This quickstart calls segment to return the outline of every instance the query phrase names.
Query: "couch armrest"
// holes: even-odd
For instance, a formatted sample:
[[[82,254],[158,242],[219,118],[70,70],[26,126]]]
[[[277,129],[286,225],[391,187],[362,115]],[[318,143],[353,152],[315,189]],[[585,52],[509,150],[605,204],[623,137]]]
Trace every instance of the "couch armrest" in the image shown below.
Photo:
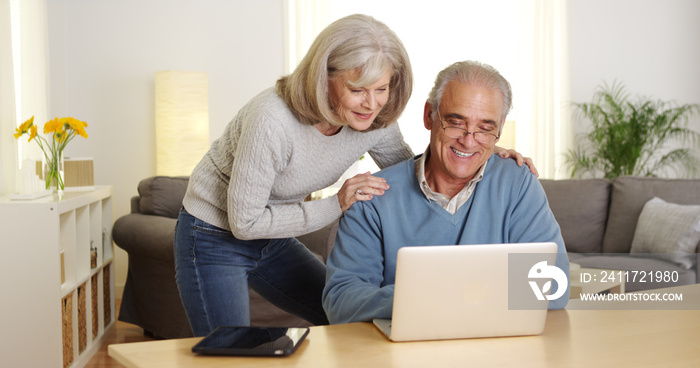
[[[112,234],[115,244],[131,255],[136,255],[174,262],[173,246],[174,240],[174,233],[177,220],[167,217],[132,213],[123,216],[116,220],[112,230]]]

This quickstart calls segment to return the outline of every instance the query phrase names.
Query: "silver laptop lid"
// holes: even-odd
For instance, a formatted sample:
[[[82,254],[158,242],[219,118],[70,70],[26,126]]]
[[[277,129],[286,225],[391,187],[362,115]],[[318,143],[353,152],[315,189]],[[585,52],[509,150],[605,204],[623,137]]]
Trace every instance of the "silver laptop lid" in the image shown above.
[[[418,246],[401,248],[398,252],[392,323],[391,340],[398,341],[427,340],[540,334],[543,330],[548,300],[538,300],[534,286],[529,282],[539,282],[528,276],[538,266],[555,264],[557,247],[556,243],[521,243],[515,244],[462,245],[456,246]],[[537,284],[537,288],[545,293],[548,286]]]

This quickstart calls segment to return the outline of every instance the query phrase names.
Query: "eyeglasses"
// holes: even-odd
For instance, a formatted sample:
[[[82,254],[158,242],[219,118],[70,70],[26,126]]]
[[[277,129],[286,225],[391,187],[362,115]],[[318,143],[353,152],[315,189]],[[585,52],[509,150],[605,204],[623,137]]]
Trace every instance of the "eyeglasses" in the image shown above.
[[[443,120],[438,109],[437,113],[441,123],[441,127],[449,138],[460,139],[470,134],[471,134],[476,142],[483,144],[494,144],[500,136],[492,133],[481,131],[470,132],[462,127],[466,127],[466,123],[464,121],[457,119],[451,119]]]

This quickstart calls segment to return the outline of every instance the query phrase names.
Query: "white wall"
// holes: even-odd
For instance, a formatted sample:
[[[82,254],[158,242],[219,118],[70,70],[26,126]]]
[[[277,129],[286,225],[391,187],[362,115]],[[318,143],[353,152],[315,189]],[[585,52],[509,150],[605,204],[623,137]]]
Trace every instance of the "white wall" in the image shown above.
[[[650,96],[667,101],[674,100],[680,103],[700,103],[700,25],[700,1],[694,0],[570,0],[569,10],[572,98],[574,102],[588,102],[599,84],[605,80],[609,85],[615,80],[624,82],[629,93]],[[700,132],[700,117],[693,122],[693,129]],[[586,127],[577,125],[576,132],[586,131]]]
[[[66,156],[95,158],[95,184],[114,186],[114,219],[129,212],[130,197],[136,194],[139,180],[155,174],[154,97],[154,73],[159,70],[177,69],[209,72],[210,136],[215,139],[243,104],[263,89],[271,86],[283,74],[284,60],[282,0],[99,0],[48,0],[51,87],[49,116],[73,116],[87,122],[89,139],[74,139],[66,150]],[[116,266],[116,284],[118,293],[125,282],[127,261],[126,254],[117,247]]]

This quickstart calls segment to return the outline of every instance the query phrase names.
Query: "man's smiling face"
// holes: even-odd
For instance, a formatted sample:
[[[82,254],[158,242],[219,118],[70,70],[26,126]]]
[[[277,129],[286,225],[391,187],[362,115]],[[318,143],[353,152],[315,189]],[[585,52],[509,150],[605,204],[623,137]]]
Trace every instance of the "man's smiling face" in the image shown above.
[[[466,129],[470,132],[481,131],[490,132],[497,135],[505,119],[502,115],[503,109],[503,97],[497,89],[490,89],[477,84],[467,84],[453,80],[446,84],[440,106],[432,106],[426,104],[424,115],[424,126],[431,131],[430,156],[426,165],[426,178],[438,186],[432,190],[438,190],[445,185],[450,186],[463,186],[473,178],[493,153],[495,144],[483,144],[475,141],[473,135],[469,134],[461,138],[451,138],[446,135],[436,114],[432,115],[433,109],[438,109],[443,120],[456,119],[463,121]]]

